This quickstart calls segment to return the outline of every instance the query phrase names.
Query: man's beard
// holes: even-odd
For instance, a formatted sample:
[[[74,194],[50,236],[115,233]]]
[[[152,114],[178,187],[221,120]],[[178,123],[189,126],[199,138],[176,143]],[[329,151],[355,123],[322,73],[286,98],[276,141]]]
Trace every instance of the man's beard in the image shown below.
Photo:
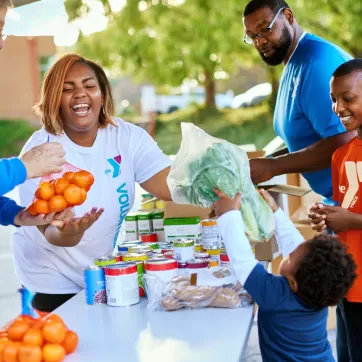
[[[274,49],[274,53],[270,56],[266,57],[260,52],[260,55],[262,59],[267,65],[274,66],[280,65],[283,62],[287,55],[289,51],[292,41],[291,36],[287,28],[288,27],[284,27],[280,44],[277,48],[271,48]]]

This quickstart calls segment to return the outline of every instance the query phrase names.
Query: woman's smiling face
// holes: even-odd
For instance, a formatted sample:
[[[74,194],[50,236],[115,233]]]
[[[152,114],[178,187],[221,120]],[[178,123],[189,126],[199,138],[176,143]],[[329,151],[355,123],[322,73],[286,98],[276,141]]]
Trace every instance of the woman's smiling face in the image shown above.
[[[62,119],[66,133],[77,133],[93,131],[98,129],[100,112],[103,102],[103,96],[95,73],[89,66],[81,62],[75,62],[66,74],[63,86],[60,108],[60,115]]]

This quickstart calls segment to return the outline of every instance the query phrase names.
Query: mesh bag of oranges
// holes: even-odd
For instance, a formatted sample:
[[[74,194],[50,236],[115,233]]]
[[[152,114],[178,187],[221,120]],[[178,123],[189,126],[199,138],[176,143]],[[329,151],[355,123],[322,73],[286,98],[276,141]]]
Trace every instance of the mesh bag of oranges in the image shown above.
[[[35,216],[39,214],[48,214],[52,212],[60,212],[69,207],[78,206],[84,203],[87,197],[87,193],[90,189],[94,182],[94,177],[90,172],[80,169],[68,163],[63,166],[62,172],[54,173],[41,178],[39,185],[35,193],[35,197],[28,209],[29,213]]]
[[[76,349],[78,345],[78,337],[76,333],[68,328],[60,316],[54,314],[50,314],[43,319],[37,318],[24,312],[0,331],[0,362],[60,362],[64,360],[67,354],[73,353]]]

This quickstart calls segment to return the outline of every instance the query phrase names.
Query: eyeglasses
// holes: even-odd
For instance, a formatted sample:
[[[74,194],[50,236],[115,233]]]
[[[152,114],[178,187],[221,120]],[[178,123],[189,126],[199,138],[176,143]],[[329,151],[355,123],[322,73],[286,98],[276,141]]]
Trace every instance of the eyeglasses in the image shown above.
[[[247,44],[251,45],[255,42],[257,38],[263,38],[263,39],[267,38],[271,35],[272,31],[272,28],[275,23],[277,18],[281,12],[285,10],[287,8],[280,8],[273,19],[268,27],[263,29],[257,34],[250,35],[246,34],[245,33],[243,41]]]

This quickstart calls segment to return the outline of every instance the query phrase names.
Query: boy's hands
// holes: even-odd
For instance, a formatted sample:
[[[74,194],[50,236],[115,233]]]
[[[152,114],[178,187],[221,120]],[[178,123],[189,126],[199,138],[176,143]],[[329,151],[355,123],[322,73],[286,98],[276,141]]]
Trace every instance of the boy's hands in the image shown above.
[[[212,204],[211,208],[215,213],[217,217],[219,217],[226,213],[230,211],[236,210],[240,210],[241,202],[241,193],[239,192],[236,194],[235,199],[231,198],[221,191],[217,189],[214,189],[214,193],[219,197],[219,200],[218,200]]]
[[[313,206],[310,210],[309,215],[309,219],[311,223],[313,229],[319,232],[323,231],[327,227],[336,233],[343,232],[354,228],[353,224],[356,216],[357,215],[341,207],[335,206],[329,206],[318,203]]]
[[[259,189],[258,191],[261,196],[262,196],[272,210],[274,214],[279,208],[274,199],[270,194],[269,192],[263,189]]]

